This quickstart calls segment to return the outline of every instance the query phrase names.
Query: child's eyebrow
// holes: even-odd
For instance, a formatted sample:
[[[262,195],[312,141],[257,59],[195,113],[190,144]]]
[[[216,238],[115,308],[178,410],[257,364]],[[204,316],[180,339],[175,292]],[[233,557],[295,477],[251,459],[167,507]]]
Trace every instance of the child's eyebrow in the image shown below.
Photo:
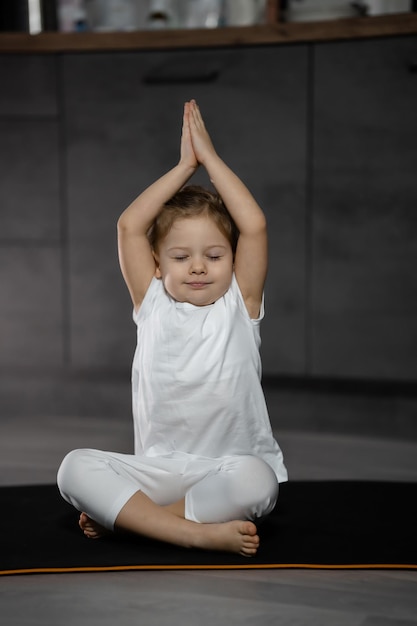
[[[181,251],[188,251],[191,249],[185,246],[174,246],[172,247],[167,249],[168,252]]]
[[[168,252],[181,251],[190,251],[191,249],[190,247],[184,246],[173,246],[167,249]],[[214,244],[214,243],[209,245],[204,248],[205,250],[214,249],[212,248],[226,250],[227,248],[228,247],[222,244]]]

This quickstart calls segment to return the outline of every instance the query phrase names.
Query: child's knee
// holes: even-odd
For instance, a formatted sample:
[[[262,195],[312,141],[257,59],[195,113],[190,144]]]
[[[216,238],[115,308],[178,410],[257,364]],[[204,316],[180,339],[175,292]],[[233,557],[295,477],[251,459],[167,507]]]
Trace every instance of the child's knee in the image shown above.
[[[231,496],[240,506],[248,511],[247,516],[251,519],[257,519],[269,514],[273,509],[277,501],[279,488],[278,481],[275,473],[267,463],[258,457],[246,455],[241,457],[236,458],[233,474],[233,484],[231,492]]]
[[[85,474],[86,467],[89,461],[89,451],[85,449],[77,449],[68,453],[64,458],[58,470],[57,480],[58,487],[63,497],[68,496],[72,490],[79,482]]]

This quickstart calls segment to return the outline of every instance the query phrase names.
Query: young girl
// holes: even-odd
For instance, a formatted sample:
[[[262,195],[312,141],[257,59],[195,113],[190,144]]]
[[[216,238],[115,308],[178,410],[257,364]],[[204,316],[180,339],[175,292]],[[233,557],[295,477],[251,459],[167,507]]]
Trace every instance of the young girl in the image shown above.
[[[118,223],[120,266],[133,301],[137,335],[132,377],[135,455],[88,450],[75,450],[66,456],[58,472],[58,484],[63,497],[81,511],[80,526],[88,538],[96,538],[110,530],[121,529],[182,546],[231,551],[247,556],[255,555],[259,545],[256,522],[273,510],[277,499],[279,482],[288,480],[281,451],[272,433],[260,381],[261,376],[259,323],[263,316],[263,291],[267,268],[267,240],[265,216],[248,190],[216,153],[195,100],[185,103],[179,163],[142,193],[122,214]],[[200,164],[204,166],[219,196],[199,187],[184,187]]]

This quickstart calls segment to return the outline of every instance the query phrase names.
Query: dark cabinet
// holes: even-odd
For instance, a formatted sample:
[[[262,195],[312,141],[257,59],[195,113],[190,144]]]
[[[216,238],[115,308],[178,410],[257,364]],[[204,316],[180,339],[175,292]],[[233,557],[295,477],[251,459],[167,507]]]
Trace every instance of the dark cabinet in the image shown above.
[[[183,101],[195,97],[200,103],[218,152],[248,185],[267,214],[270,238],[270,268],[266,291],[266,316],[262,326],[264,375],[416,380],[417,373],[417,74],[417,39],[413,37],[277,46],[115,53],[1,56],[0,78],[4,87],[0,99],[0,123],[3,141],[0,147],[0,270],[3,288],[1,304],[2,365],[93,369],[128,369],[135,343],[130,300],[117,265],[116,220],[129,201],[178,160]],[[209,184],[204,172],[200,170],[194,181]]]
[[[313,168],[310,290],[311,294],[310,347],[312,375],[386,379],[415,379],[417,374],[417,76],[409,69],[417,57],[417,40],[413,37],[390,40],[350,42],[315,46],[314,58],[315,76],[313,108]]]
[[[63,300],[62,259],[61,167],[57,91],[56,59],[35,56],[0,56],[0,272],[0,365],[4,368],[22,367],[27,368],[60,367],[64,359],[65,318]]]

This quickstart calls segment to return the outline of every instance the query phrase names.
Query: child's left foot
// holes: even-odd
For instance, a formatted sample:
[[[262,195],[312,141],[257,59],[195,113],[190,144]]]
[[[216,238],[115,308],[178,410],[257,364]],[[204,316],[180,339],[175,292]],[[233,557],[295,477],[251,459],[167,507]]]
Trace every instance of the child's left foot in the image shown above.
[[[101,537],[110,533],[111,532],[90,518],[87,514],[83,512],[80,516],[79,521],[79,525],[85,536],[91,539],[97,539]]]

